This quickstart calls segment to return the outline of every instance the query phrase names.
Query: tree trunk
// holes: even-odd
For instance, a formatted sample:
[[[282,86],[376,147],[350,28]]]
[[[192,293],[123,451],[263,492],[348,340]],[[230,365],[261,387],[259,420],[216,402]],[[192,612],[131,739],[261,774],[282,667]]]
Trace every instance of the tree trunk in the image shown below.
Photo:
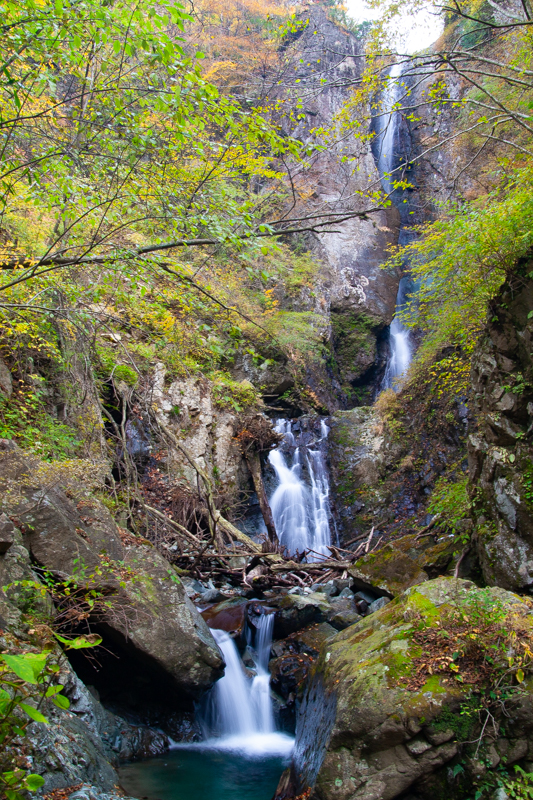
[[[257,494],[261,511],[265,522],[269,538],[272,543],[279,544],[279,542],[271,509],[267,497],[262,477],[260,458],[259,454],[255,451],[248,451],[245,455],[247,464],[251,473],[255,490]]]

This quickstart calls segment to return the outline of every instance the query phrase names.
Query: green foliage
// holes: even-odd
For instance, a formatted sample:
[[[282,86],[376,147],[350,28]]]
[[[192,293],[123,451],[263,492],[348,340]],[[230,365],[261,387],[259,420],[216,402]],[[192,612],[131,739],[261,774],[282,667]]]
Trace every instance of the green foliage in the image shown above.
[[[470,353],[484,324],[489,300],[494,297],[509,271],[521,257],[527,254],[533,243],[533,170],[528,166],[516,171],[499,189],[471,203],[467,203],[456,209],[449,207],[442,209],[445,215],[442,219],[419,228],[420,237],[397,251],[396,255],[386,263],[390,267],[409,260],[413,275],[420,285],[419,292],[409,305],[403,316],[406,325],[424,329],[426,337],[419,354],[419,360],[431,359],[441,346],[457,345],[466,353]]]
[[[259,396],[256,390],[250,382],[246,381],[239,382],[234,380],[226,373],[218,372],[213,375],[212,394],[215,405],[220,408],[229,407],[238,413],[252,406],[257,405],[259,400]]]
[[[514,765],[515,775],[514,779],[510,777],[502,781],[502,785],[505,791],[512,800],[531,800],[533,797],[533,773],[527,773],[518,765]]]
[[[438,717],[432,724],[432,729],[439,731],[454,730],[455,739],[459,742],[465,742],[471,739],[474,730],[479,720],[479,712],[480,708],[479,701],[476,697],[470,697],[460,704],[459,711],[452,711],[449,707],[445,707]]]
[[[324,335],[325,323],[324,319],[314,312],[300,312],[280,310],[267,321],[268,328],[273,334],[285,353],[291,357],[296,363],[307,361],[311,362],[319,360],[324,353]]]
[[[523,496],[524,496],[528,503],[533,504],[533,461],[530,459],[526,459],[521,477],[521,481],[524,488]]]
[[[89,630],[92,623],[120,612],[117,606],[117,590],[110,589],[109,583],[115,583],[123,589],[127,583],[136,583],[139,577],[133,568],[111,558],[102,551],[97,565],[90,568],[78,559],[74,560],[74,574],[61,579],[46,569],[40,570],[41,582],[30,580],[15,581],[6,586],[2,587],[3,591],[16,589],[24,595],[25,610],[34,620],[43,621],[51,624],[58,639],[64,643],[57,631],[79,630],[80,625],[85,624]],[[40,619],[41,613],[35,611],[32,596],[36,598],[48,598],[52,605],[52,618]]]
[[[123,364],[117,363],[117,356],[114,351],[97,345],[95,349],[99,362],[99,370],[102,378],[116,382],[122,381],[131,386],[135,386],[138,381],[138,376],[136,371],[130,366]]]
[[[44,460],[62,460],[70,458],[75,455],[80,445],[75,432],[72,428],[56,419],[46,412],[41,399],[42,393],[29,387],[23,387],[15,391],[13,398],[0,397],[0,438],[13,439],[24,449],[37,455]]]
[[[304,148],[296,140],[281,134],[262,109],[220,95],[216,87],[201,76],[200,62],[204,55],[193,47],[186,48],[181,33],[191,18],[180,5],[166,0],[155,5],[143,0],[133,8],[124,0],[94,0],[81,4],[67,0],[31,0],[23,7],[13,0],[3,1],[2,54],[0,97],[4,143],[0,165],[0,205],[3,225],[14,235],[2,244],[2,259],[20,267],[4,282],[3,287],[42,273],[34,267],[40,258],[74,260],[97,255],[99,265],[113,259],[126,260],[136,246],[160,244],[164,240],[207,236],[237,243],[249,232],[268,232],[268,225],[261,220],[266,202],[248,183],[253,178],[272,181],[276,186],[281,177],[273,163],[279,154],[296,158]],[[33,226],[33,235],[23,243],[15,234],[16,229]],[[151,250],[143,251],[143,264],[149,267]],[[69,75],[68,89],[57,76]]]
[[[471,509],[471,503],[468,493],[468,476],[464,475],[455,482],[451,482],[444,478],[440,478],[435,487],[428,505],[428,512],[433,515],[439,515],[439,526],[444,526],[455,535],[461,534],[461,522],[469,517]]]
[[[2,769],[11,762],[9,751],[16,738],[23,735],[28,725],[32,722],[48,725],[48,720],[41,710],[48,702],[65,711],[69,707],[69,699],[62,694],[63,685],[56,683],[59,667],[56,657],[48,650],[40,652],[0,653],[0,746],[0,785],[7,800],[25,800],[26,792],[36,792],[44,783],[44,779],[38,774],[28,774],[20,769]],[[101,640],[88,641],[82,638],[62,639],[67,648],[92,647]]]

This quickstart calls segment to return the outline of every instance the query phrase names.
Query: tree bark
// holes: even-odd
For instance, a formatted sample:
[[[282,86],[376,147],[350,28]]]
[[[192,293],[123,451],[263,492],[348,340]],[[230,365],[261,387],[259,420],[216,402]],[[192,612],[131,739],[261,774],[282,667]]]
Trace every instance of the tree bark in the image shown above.
[[[258,451],[247,451],[245,454],[246,461],[252,476],[254,487],[258,497],[261,511],[267,530],[269,539],[272,543],[279,544],[279,542],[271,509],[267,497],[262,477],[260,458]]]

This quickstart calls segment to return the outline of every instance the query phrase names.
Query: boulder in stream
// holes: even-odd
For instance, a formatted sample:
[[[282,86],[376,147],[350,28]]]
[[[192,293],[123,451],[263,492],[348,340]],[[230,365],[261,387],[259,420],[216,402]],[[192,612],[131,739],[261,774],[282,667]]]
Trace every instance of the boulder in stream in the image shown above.
[[[439,798],[463,800],[474,796],[482,776],[490,777],[490,770],[501,764],[507,768],[518,762],[529,770],[533,759],[533,678],[508,666],[511,649],[515,659],[532,643],[533,621],[530,602],[499,588],[479,589],[469,581],[442,577],[413,587],[371,615],[325,642],[301,706],[292,770],[283,776],[276,798],[293,798],[309,790],[315,800],[389,800],[408,797],[423,800]],[[502,694],[496,685],[508,687]]]

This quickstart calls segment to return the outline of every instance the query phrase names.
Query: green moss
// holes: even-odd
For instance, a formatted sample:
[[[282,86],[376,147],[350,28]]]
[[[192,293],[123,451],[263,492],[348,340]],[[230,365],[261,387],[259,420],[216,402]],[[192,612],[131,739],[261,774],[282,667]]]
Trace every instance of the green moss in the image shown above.
[[[97,344],[95,351],[98,358],[97,373],[105,380],[113,379],[116,382],[124,381],[128,386],[135,386],[138,380],[137,372],[130,366],[118,362],[116,353],[112,350]]]
[[[461,704],[460,708],[457,712],[446,706],[439,715],[431,724],[431,730],[437,732],[452,730],[457,741],[461,742],[465,742],[470,740],[479,718],[479,702],[474,698],[469,698]]]
[[[228,407],[238,412],[255,405],[259,402],[259,394],[252,384],[246,380],[241,382],[233,380],[228,373],[221,372],[217,372],[209,376],[213,379],[212,390],[212,394],[215,405],[220,408],[224,408]]]

